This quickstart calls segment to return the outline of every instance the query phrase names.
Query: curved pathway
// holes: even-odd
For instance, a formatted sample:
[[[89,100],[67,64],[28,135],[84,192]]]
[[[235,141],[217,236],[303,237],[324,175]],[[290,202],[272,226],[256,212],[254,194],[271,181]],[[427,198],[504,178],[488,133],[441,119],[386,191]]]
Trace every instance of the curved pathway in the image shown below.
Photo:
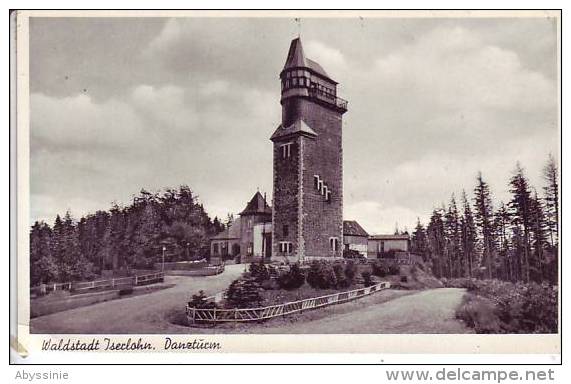
[[[215,276],[195,277],[167,276],[164,282],[177,284],[174,287],[160,290],[147,294],[109,301],[56,313],[31,319],[30,326],[30,333],[80,333],[84,334],[95,333],[109,334],[126,333],[161,333],[180,332],[180,327],[170,323],[174,314],[180,313],[193,294],[203,289],[208,296],[217,293],[223,290],[244,271],[244,264],[227,265],[223,273]]]

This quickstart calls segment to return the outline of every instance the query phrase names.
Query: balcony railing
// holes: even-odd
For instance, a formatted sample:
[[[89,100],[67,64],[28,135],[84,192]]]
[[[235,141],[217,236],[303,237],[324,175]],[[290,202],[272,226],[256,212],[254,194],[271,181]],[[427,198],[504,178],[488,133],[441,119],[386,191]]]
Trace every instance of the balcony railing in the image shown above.
[[[347,111],[347,107],[348,103],[347,101],[332,94],[317,88],[309,88],[308,90],[310,98],[311,96],[321,101],[329,104],[334,106],[343,111]]]

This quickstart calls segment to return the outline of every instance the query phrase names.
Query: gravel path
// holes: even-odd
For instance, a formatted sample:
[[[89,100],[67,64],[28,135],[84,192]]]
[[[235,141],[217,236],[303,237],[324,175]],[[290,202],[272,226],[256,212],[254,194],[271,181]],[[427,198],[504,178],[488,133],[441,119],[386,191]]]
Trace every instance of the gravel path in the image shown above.
[[[165,283],[175,283],[174,287],[138,296],[114,300],[39,317],[32,319],[30,323],[30,333],[80,333],[84,334],[95,333],[106,333],[110,334],[125,333],[181,333],[180,327],[171,323],[171,317],[176,313],[184,313],[184,306],[193,294],[203,289],[207,295],[214,294],[224,289],[244,271],[244,264],[240,265],[227,265],[224,272],[218,276],[195,277],[169,276],[165,277]]]
[[[455,310],[461,303],[462,298],[465,293],[464,289],[444,288],[439,288],[399,297],[381,304],[371,305],[355,313],[344,313],[305,323],[292,324],[292,329],[297,333],[336,333],[340,334],[349,333],[380,334],[413,334],[417,333],[436,334],[446,333],[451,334],[473,332],[461,322],[455,318]],[[289,333],[287,329],[281,328],[282,333]]]
[[[219,292],[225,288],[244,271],[244,265],[228,265],[222,275],[203,277],[167,277],[165,282],[177,284],[174,287],[139,296],[110,301],[31,319],[31,332],[51,334],[58,333],[104,334],[131,333],[165,334],[174,333],[247,333],[320,334],[325,333],[346,334],[357,333],[366,334],[467,333],[473,332],[455,318],[455,310],[460,304],[465,291],[461,289],[444,288],[421,291],[403,291],[387,290],[356,301],[259,323],[218,325],[212,328],[193,328],[185,325],[184,306],[192,294],[202,289],[209,295]]]

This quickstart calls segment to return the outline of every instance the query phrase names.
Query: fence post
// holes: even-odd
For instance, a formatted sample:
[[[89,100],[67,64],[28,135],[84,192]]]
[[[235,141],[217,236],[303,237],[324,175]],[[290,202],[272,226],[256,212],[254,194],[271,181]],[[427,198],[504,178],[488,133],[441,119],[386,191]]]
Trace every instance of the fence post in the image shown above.
[[[135,280],[134,281],[134,285],[137,286],[138,284],[138,278],[137,274],[134,278]]]

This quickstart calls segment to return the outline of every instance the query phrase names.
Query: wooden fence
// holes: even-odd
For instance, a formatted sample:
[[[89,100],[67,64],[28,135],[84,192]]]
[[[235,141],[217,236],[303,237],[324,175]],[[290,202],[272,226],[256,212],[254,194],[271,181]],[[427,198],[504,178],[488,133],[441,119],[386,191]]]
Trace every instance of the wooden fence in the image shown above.
[[[220,264],[222,265],[204,267],[200,269],[188,270],[165,270],[165,274],[171,276],[210,276],[217,275],[224,272],[225,268],[224,264]]]
[[[121,289],[127,287],[143,285],[155,283],[164,280],[164,276],[163,272],[157,272],[157,273],[104,280],[99,280],[87,282],[71,282],[55,284],[45,284],[42,286],[37,286],[30,289],[32,294],[37,294],[42,295],[50,292],[61,291],[68,291],[78,293],[95,290]]]
[[[191,307],[187,304],[186,313],[189,324],[202,323],[233,322],[237,322],[258,321],[318,308],[343,303],[360,298],[391,287],[389,282],[383,282],[372,286],[334,294],[275,305],[257,308],[239,309],[199,309]]]

